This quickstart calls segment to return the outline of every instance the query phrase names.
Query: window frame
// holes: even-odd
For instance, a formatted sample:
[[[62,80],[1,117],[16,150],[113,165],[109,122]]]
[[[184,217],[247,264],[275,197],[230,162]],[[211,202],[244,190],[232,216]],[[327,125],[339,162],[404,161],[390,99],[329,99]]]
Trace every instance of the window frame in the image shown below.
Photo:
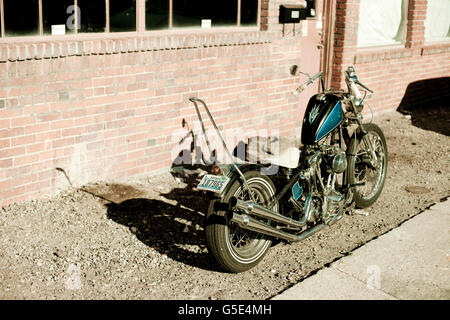
[[[257,31],[261,31],[261,24],[262,0],[258,0],[257,15],[257,22],[255,26],[240,26],[241,6],[241,0],[238,0],[238,21],[236,26],[230,26],[206,28],[197,27],[173,28],[172,24],[173,16],[172,12],[173,6],[173,1],[169,0],[170,6],[169,19],[169,28],[160,30],[146,30],[145,16],[146,14],[146,0],[136,0],[136,31],[118,32],[110,32],[109,0],[104,0],[107,2],[106,9],[106,25],[105,32],[91,33],[87,33],[79,32],[77,27],[72,34],[58,35],[43,35],[43,23],[42,0],[38,0],[39,6],[39,31],[37,35],[32,35],[13,37],[5,37],[4,14],[4,0],[0,0],[0,8],[1,12],[0,19],[0,43],[48,41],[69,40],[119,39],[140,36],[165,35],[179,35],[193,33],[207,33]],[[75,24],[78,26],[78,14],[75,10]],[[77,10],[78,0],[74,0],[75,9]]]

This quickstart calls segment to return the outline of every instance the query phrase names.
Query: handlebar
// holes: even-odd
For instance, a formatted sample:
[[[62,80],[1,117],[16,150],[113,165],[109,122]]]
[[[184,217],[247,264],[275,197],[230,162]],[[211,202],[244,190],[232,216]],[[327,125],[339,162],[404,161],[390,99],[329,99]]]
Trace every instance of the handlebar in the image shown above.
[[[346,80],[349,85],[349,87],[353,87],[352,84],[356,84],[360,86],[367,91],[371,92],[369,93],[374,93],[374,91],[373,91],[366,86],[360,82],[357,76],[353,66],[349,66],[347,70],[345,72]],[[360,90],[356,89],[356,93],[360,92],[358,91]]]
[[[362,98],[358,88],[355,86],[357,85],[361,86],[364,90],[374,93],[373,91],[359,81],[354,69],[352,66],[349,66],[347,70],[345,71],[346,81],[349,87],[349,90],[358,98]],[[314,82],[314,81],[318,79],[319,77],[323,79],[323,72],[320,72],[312,77],[305,73],[302,73],[309,77],[309,80],[302,84],[297,89],[292,92],[293,95],[298,95]]]
[[[297,95],[302,92],[305,88],[312,84],[314,81],[318,79],[318,78],[323,76],[323,72],[320,72],[318,73],[312,77],[309,77],[309,80],[300,86],[295,90],[291,93],[294,95]]]
[[[361,83],[362,82],[357,81],[356,84],[357,84],[363,88],[371,93],[374,93],[374,91],[373,91]]]

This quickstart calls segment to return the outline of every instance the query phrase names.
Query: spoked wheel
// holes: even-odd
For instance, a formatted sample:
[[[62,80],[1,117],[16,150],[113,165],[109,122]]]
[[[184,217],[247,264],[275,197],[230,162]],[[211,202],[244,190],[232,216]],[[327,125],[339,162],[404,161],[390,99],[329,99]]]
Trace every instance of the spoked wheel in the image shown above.
[[[244,229],[229,220],[225,212],[216,212],[211,214],[223,216],[222,223],[208,223],[206,227],[206,238],[208,247],[215,257],[218,263],[226,270],[230,272],[242,272],[251,268],[260,262],[268,251],[272,243],[269,238],[259,233]],[[246,178],[254,199],[259,205],[267,205],[272,199],[276,191],[275,187],[269,177],[262,175],[257,171],[249,171],[244,174]],[[232,196],[245,201],[251,201],[249,191],[244,188],[239,181],[235,181],[221,201],[228,202]],[[278,212],[278,205],[274,205],[273,209]]]
[[[367,124],[363,126],[367,132],[367,136],[369,143],[373,146],[376,156],[376,161],[372,163],[370,152],[362,139],[353,139],[350,144],[349,148],[355,156],[351,158],[348,167],[350,184],[355,185],[353,198],[358,208],[365,208],[371,206],[378,198],[383,188],[387,172],[388,158],[388,154],[386,142],[384,135],[380,128],[374,124]]]

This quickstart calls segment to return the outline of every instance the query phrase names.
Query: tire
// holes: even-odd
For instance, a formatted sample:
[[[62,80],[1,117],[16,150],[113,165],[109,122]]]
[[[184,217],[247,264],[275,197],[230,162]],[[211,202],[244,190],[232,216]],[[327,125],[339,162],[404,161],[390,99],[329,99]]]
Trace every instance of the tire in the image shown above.
[[[349,147],[352,155],[349,160],[348,168],[349,184],[353,185],[364,182],[366,185],[353,187],[353,199],[357,207],[362,209],[370,206],[377,200],[381,193],[385,182],[387,172],[388,160],[388,152],[385,137],[381,129],[376,125],[371,123],[363,125],[369,139],[375,147],[375,151],[378,161],[374,167],[368,163],[368,154],[364,148],[364,143],[362,138],[353,138]]]
[[[206,228],[206,238],[208,249],[214,256],[221,267],[228,272],[237,273],[249,270],[259,263],[267,253],[271,246],[272,242],[270,238],[264,235],[251,231],[240,228],[238,225],[230,221],[226,212],[214,212],[210,209],[208,213]],[[259,171],[249,171],[244,173],[250,189],[256,197],[256,202],[263,205],[267,205],[272,199],[276,193],[276,189],[271,179],[267,176],[261,175]],[[240,179],[235,180],[221,200],[227,203],[232,196],[245,200],[249,200],[248,192],[243,191],[243,186]],[[278,211],[278,203],[272,208]]]

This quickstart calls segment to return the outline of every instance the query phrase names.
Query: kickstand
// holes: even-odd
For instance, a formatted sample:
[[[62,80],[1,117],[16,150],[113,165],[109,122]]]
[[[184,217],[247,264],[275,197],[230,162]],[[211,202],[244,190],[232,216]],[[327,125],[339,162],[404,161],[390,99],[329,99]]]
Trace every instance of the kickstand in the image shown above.
[[[367,217],[369,214],[369,212],[359,209],[353,208],[351,208],[348,212],[349,215],[356,215],[354,214],[362,215]]]

